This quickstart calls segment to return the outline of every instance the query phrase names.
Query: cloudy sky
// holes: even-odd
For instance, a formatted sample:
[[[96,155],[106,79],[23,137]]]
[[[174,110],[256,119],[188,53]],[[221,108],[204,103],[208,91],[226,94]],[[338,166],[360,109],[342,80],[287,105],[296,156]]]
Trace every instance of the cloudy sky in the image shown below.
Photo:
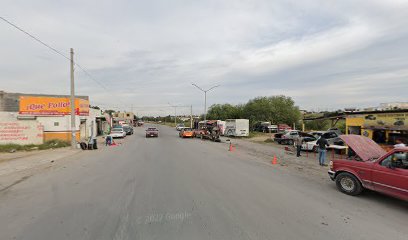
[[[280,94],[291,96],[302,109],[317,110],[356,107],[377,106],[380,102],[408,101],[408,1],[402,0],[331,1],[287,0],[247,0],[201,1],[163,0],[159,1],[115,0],[72,0],[68,1],[54,0],[2,0],[1,16],[16,24],[67,55],[70,47],[74,48],[76,61],[90,72],[95,80],[101,83],[102,87],[78,69],[75,76],[77,93],[90,96],[92,104],[123,110],[131,107],[140,114],[166,115],[173,111],[167,104],[192,105],[195,113],[203,112],[204,95],[191,85],[192,81],[205,89],[218,84],[222,86],[208,93],[208,105],[215,103],[242,103],[257,96],[268,96]],[[0,90],[12,92],[59,94],[69,94],[69,62],[0,20]],[[180,108],[180,113],[188,110]]]

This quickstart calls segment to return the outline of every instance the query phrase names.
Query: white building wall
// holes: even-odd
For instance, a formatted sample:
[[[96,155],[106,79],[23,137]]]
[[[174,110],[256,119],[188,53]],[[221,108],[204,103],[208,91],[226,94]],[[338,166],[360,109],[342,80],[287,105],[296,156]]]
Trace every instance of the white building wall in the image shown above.
[[[17,118],[18,114],[14,112],[0,112],[0,144],[9,144],[9,143],[25,145],[30,144],[43,144],[43,126],[36,120],[18,120]]]
[[[71,117],[70,115],[67,115],[63,116],[38,116],[37,119],[44,127],[44,131],[47,132],[64,132],[71,131]],[[75,116],[76,122],[76,129],[78,132],[79,128],[80,120],[78,116]]]

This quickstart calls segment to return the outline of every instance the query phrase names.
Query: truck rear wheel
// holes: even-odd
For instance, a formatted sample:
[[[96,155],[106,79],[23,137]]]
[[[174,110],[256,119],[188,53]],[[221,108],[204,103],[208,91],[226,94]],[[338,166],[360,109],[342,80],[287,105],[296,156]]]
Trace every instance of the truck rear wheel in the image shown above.
[[[359,180],[352,174],[345,172],[343,172],[336,176],[336,185],[339,190],[344,193],[350,195],[354,196],[360,194],[363,190],[363,188]]]

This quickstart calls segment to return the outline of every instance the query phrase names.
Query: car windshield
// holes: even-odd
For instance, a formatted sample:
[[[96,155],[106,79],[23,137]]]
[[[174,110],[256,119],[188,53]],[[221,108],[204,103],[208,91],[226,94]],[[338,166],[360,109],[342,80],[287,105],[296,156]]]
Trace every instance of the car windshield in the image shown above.
[[[183,131],[192,131],[192,129],[190,128],[184,128]]]

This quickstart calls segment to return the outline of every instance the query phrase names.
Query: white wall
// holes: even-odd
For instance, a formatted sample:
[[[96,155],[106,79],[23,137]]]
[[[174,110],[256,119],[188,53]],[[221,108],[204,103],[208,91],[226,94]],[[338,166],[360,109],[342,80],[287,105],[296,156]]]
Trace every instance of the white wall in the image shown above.
[[[67,115],[63,116],[38,116],[37,119],[44,127],[44,131],[47,132],[64,132],[71,131],[71,117],[70,115]],[[80,120],[78,116],[75,116],[76,122],[76,130],[80,130],[79,129]]]
[[[14,112],[0,112],[0,144],[7,144],[9,143],[25,145],[28,144],[43,144],[43,126],[36,120],[18,120],[17,118],[18,114]]]

